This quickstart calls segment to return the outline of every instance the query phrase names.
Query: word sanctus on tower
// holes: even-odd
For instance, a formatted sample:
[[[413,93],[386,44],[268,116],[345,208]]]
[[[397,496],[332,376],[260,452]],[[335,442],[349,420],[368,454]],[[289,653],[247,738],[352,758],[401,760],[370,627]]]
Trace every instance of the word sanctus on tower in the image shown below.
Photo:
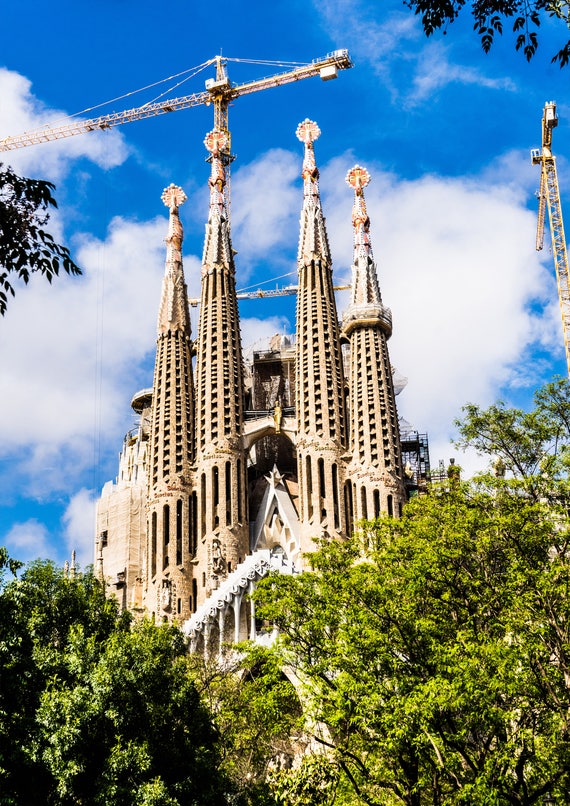
[[[303,571],[304,555],[312,550],[315,539],[349,537],[358,521],[386,514],[398,516],[407,497],[393,381],[387,343],[392,331],[391,312],[382,302],[372,250],[364,190],[371,177],[358,165],[346,177],[353,191],[354,254],[350,303],[339,322],[334,293],[331,256],[320,195],[314,145],[321,132],[315,123],[306,119],[296,130],[304,150],[302,166],[303,193],[298,254],[298,283],[295,337],[276,336],[246,364],[242,348],[234,258],[226,200],[226,133],[215,129],[204,140],[211,160],[209,211],[203,252],[198,335],[193,340],[182,260],[183,231],[178,212],[186,197],[181,189],[171,184],[161,197],[169,212],[165,270],[158,316],[154,386],[135,395],[131,404],[141,421],[124,439],[116,482],[106,483],[98,503],[95,556],[97,573],[123,606],[163,620],[179,622],[196,642],[201,632],[210,632],[216,615],[219,635],[237,639],[254,633],[254,613],[243,604],[253,583],[272,566],[290,572]]]

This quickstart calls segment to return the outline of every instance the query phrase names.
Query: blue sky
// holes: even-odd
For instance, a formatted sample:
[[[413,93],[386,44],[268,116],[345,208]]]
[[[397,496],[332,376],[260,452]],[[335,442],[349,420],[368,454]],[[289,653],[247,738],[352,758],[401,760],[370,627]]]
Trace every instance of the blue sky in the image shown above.
[[[356,162],[373,175],[366,192],[373,246],[384,302],[393,312],[392,362],[409,383],[397,399],[400,415],[429,436],[432,464],[452,456],[453,421],[466,401],[487,405],[499,398],[526,406],[536,387],[566,370],[551,252],[534,252],[538,170],[530,165],[529,148],[540,145],[540,123],[544,101],[557,100],[560,123],[554,135],[564,210],[570,211],[569,71],[550,64],[550,57],[568,37],[560,25],[544,20],[539,53],[529,66],[516,52],[507,33],[485,57],[466,14],[446,35],[425,39],[416,18],[397,0],[374,4],[353,0],[194,3],[111,0],[41,3],[36,1],[6,4],[0,36],[0,139],[88,109],[86,117],[137,106],[172,88],[171,97],[201,91],[211,67],[178,86],[184,72],[218,55],[244,60],[227,64],[231,80],[237,84],[283,70],[246,60],[308,62],[338,48],[348,48],[356,66],[328,83],[313,79],[237,99],[229,111],[235,161],[232,172],[232,233],[240,288],[294,283],[299,215],[302,200],[301,147],[294,134],[298,123],[308,116],[322,128],[316,152],[337,282],[349,279],[352,254],[351,193],[343,178]],[[159,197],[169,183],[181,184],[189,198],[183,209],[185,270],[191,295],[196,297],[207,201],[204,137],[213,125],[211,108],[197,107],[110,130],[2,154],[2,159],[21,173],[55,181],[59,210],[50,223],[84,270],[83,278],[61,278],[51,286],[40,279],[18,292],[0,326],[2,365],[0,407],[0,540],[15,558],[50,557],[61,563],[76,548],[82,566],[92,561],[94,503],[104,482],[115,477],[123,436],[135,422],[129,404],[134,392],[152,384],[156,318],[163,270],[167,215]],[[248,302],[240,307],[245,348],[294,327],[294,297]],[[180,76],[141,93],[130,94],[170,76]],[[470,470],[477,465],[473,456],[457,457]]]

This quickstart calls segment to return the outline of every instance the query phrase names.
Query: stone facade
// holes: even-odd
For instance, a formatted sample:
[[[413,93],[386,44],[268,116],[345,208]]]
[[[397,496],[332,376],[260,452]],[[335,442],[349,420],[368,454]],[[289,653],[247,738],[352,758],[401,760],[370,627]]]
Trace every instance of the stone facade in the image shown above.
[[[256,352],[249,364],[243,358],[236,287],[236,275],[225,194],[227,152],[224,132],[212,131],[205,140],[211,159],[210,201],[203,256],[201,303],[197,340],[192,344],[182,260],[182,229],[177,210],[186,198],[181,189],[171,185],[162,196],[170,214],[165,272],[157,326],[157,348],[153,388],[135,395],[132,406],[140,418],[139,426],[125,437],[116,483],[106,483],[97,510],[96,566],[110,593],[118,596],[122,605],[163,620],[185,623],[194,645],[253,634],[256,621],[244,594],[265,569],[278,566],[292,573],[300,571],[317,538],[342,539],[351,533],[357,521],[385,513],[398,516],[406,497],[394,389],[387,345],[392,329],[391,313],[382,303],[371,245],[363,190],[370,178],[364,169],[354,168],[347,179],[354,191],[354,255],[351,300],[340,326],[332,280],[332,262],[319,190],[314,144],[320,133],[315,123],[305,120],[296,132],[303,145],[303,200],[300,226],[296,336],[273,338],[268,350]],[[211,613],[220,612],[215,631]]]

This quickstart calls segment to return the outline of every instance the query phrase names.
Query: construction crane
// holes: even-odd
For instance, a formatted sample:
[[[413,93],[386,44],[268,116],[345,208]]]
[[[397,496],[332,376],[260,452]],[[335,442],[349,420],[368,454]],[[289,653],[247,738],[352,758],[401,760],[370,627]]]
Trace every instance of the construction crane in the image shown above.
[[[238,300],[253,299],[262,299],[279,296],[293,295],[298,292],[298,285],[289,285],[267,290],[259,288],[254,291],[239,291],[235,294]],[[189,298],[189,305],[196,308],[200,303],[200,298]],[[332,288],[336,291],[351,289],[351,284],[347,285],[336,285]]]
[[[231,102],[240,96],[291,83],[314,76],[319,76],[324,80],[329,80],[337,77],[338,70],[348,69],[353,66],[347,50],[334,50],[325,57],[272,76],[233,86],[230,81],[226,69],[227,59],[218,56],[208,62],[216,66],[216,77],[207,80],[205,91],[148,104],[136,108],[52,127],[46,127],[0,140],[0,151],[8,151],[41,143],[65,138],[92,131],[105,130],[127,123],[200,105],[214,105],[214,129],[226,133],[227,141],[222,158],[228,164],[231,160],[231,144],[228,123],[228,109]]]
[[[544,109],[542,123],[542,148],[531,150],[532,164],[541,166],[541,179],[538,197],[539,202],[536,247],[537,251],[542,250],[544,243],[545,212],[548,207],[552,246],[556,272],[568,374],[570,375],[570,298],[569,267],[556,166],[556,160],[552,152],[552,132],[558,123],[555,102],[546,102]]]

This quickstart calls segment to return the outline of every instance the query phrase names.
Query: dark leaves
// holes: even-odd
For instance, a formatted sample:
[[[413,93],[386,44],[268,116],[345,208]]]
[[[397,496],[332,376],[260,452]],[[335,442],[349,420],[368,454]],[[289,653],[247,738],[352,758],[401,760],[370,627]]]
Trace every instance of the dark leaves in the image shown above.
[[[528,62],[536,53],[539,43],[537,30],[541,23],[541,16],[546,14],[559,20],[570,28],[570,13],[567,3],[562,3],[558,0],[471,0],[471,14],[474,22],[473,28],[479,37],[485,54],[489,52],[495,40],[496,34],[502,35],[505,21],[512,22],[512,30],[515,35],[515,49],[523,53]],[[430,36],[442,29],[445,34],[448,26],[456,20],[460,12],[466,4],[466,0],[403,0],[403,4],[417,15],[421,16],[422,26],[426,35]],[[563,67],[567,65],[570,59],[570,40],[558,52],[552,59]]]
[[[46,277],[50,283],[62,270],[71,275],[81,274],[81,270],[72,260],[68,248],[55,242],[54,238],[45,228],[49,220],[49,209],[58,207],[52,192],[55,188],[51,182],[20,177],[10,168],[4,168],[0,162],[0,271],[0,314],[4,315],[7,305],[8,295],[15,296],[15,291],[9,275],[14,274],[27,285],[32,273],[39,273]]]

